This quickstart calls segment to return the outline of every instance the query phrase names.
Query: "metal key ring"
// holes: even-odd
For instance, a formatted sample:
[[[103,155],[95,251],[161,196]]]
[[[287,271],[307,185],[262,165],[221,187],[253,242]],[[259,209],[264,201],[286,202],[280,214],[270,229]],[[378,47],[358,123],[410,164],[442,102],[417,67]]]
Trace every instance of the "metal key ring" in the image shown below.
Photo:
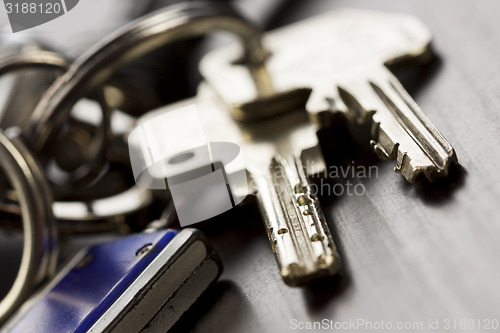
[[[85,202],[80,201],[58,202],[54,202],[53,209],[61,234],[86,234],[116,231],[130,232],[130,224],[138,221],[129,221],[133,218],[136,218],[150,207],[154,200],[153,192],[135,185],[130,188],[118,194],[104,198],[92,200]]]
[[[86,201],[61,201],[53,202],[52,207],[53,213],[57,223],[58,231],[61,236],[77,234],[92,234],[116,231],[129,232],[130,226],[136,222],[137,217],[148,213],[148,209],[155,200],[153,193],[149,190],[135,185],[130,188],[118,194],[103,198]],[[16,205],[0,205],[0,217],[2,218],[0,226],[10,228],[17,231],[22,229],[21,217],[22,215],[21,209]]]
[[[219,3],[209,2],[188,2],[171,6],[164,10],[151,14],[127,25],[104,40],[74,62],[66,73],[55,82],[37,106],[33,115],[30,129],[26,134],[29,141],[35,152],[41,152],[51,142],[69,115],[69,111],[79,98],[90,92],[94,87],[101,86],[124,64],[133,60],[159,47],[183,38],[202,35],[215,30],[223,30],[231,32],[241,37],[245,52],[245,59],[248,64],[255,66],[262,66],[268,54],[261,45],[261,32],[235,12],[231,7]]]
[[[44,50],[34,49],[32,50],[25,50],[16,55],[4,58],[0,60],[0,76],[9,72],[17,70],[39,68],[59,70],[64,73],[70,66],[70,62],[60,54]],[[88,155],[96,157],[87,161],[81,166],[72,172],[72,175],[66,179],[66,182],[73,183],[80,181],[92,170],[98,166],[98,157],[101,155],[110,136],[110,119],[111,109],[106,102],[104,97],[101,93],[97,99],[102,111],[103,119],[98,131],[88,148]]]
[[[22,218],[24,233],[23,253],[20,266],[15,280],[10,290],[0,303],[0,324],[4,322],[27,298],[41,281],[54,272],[57,258],[57,242],[56,227],[51,208],[52,200],[49,186],[44,177],[44,173],[33,155],[23,143],[17,138],[9,138],[0,130],[0,165],[18,195]]]
[[[52,211],[57,224],[59,235],[63,236],[75,234],[90,234],[117,231],[129,232],[130,227],[137,227],[137,219],[149,214],[151,205],[157,200],[151,190],[134,185],[123,191],[106,197],[81,201],[53,201],[52,206]],[[14,203],[0,204],[0,226],[17,231],[22,230],[22,213],[19,205]],[[125,166],[128,162],[128,150],[126,146],[126,142],[117,137],[111,146],[115,151],[114,161]],[[8,194],[9,199],[14,196]]]
[[[54,52],[35,49],[37,50],[25,50],[20,53],[13,56],[7,57],[0,60],[0,75],[6,74],[8,72],[21,69],[32,68],[43,68],[59,70],[65,72],[69,67],[70,63],[61,55]]]

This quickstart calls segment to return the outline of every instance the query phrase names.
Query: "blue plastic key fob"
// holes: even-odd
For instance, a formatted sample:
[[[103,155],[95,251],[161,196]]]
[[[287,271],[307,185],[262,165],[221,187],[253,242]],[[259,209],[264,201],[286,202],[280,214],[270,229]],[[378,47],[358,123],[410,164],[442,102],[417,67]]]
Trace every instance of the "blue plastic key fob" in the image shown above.
[[[220,261],[202,233],[195,229],[185,229],[181,231],[170,230],[132,235],[112,242],[98,245],[82,251],[68,264],[42,292],[28,301],[4,327],[1,331],[16,332],[122,332],[157,331],[166,332],[200,295],[220,275],[221,269]]]

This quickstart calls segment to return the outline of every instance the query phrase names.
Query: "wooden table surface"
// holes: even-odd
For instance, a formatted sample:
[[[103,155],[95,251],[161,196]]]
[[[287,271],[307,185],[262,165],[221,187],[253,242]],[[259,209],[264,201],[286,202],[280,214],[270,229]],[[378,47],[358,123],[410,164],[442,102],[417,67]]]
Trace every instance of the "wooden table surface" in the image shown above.
[[[430,27],[435,37],[434,48],[439,57],[431,66],[413,76],[407,88],[431,120],[456,149],[460,164],[449,179],[432,184],[424,182],[409,184],[392,170],[395,161],[378,162],[369,151],[366,159],[379,167],[378,178],[361,180],[366,187],[366,195],[325,199],[325,214],[342,256],[344,267],[339,277],[325,280],[306,288],[289,288],[282,281],[262,223],[252,207],[232,211],[217,222],[202,227],[221,256],[225,270],[220,279],[184,317],[176,327],[176,331],[213,332],[285,332],[294,328],[293,323],[326,319],[341,323],[360,320],[379,322],[402,323],[414,327],[406,331],[430,331],[428,321],[439,320],[439,331],[444,331],[446,319],[451,320],[449,331],[477,331],[480,323],[484,329],[490,319],[500,320],[500,171],[500,1],[489,0],[473,1],[434,0],[408,1],[375,0],[327,1],[290,1],[271,24],[277,26],[337,8],[352,7],[406,13],[417,16]],[[460,319],[476,319],[475,324],[468,329],[460,330]]]

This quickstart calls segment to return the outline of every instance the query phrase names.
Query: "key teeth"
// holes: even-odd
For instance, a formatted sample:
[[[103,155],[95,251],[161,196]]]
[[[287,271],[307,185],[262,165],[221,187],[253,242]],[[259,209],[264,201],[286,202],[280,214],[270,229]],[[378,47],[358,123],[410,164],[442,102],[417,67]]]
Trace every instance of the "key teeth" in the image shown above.
[[[451,150],[449,158],[446,159],[442,168],[438,167],[434,164],[426,166],[414,167],[411,163],[411,159],[406,152],[398,154],[397,164],[394,168],[395,172],[400,174],[410,183],[415,183],[418,178],[423,173],[428,181],[433,182],[439,178],[448,177],[449,171],[451,164],[458,164],[458,160],[454,149]],[[399,143],[395,144],[395,148],[399,147]]]
[[[396,160],[397,164],[394,168],[394,172],[401,174],[408,182],[413,183],[417,180],[418,176],[423,173],[430,182],[433,182],[439,178],[447,177],[449,173],[451,163],[458,164],[458,160],[454,148],[450,151],[449,156],[444,162],[443,167],[440,167],[433,163],[426,166],[413,166],[411,158],[407,152],[400,152],[400,144],[397,142],[392,144],[392,150],[389,152],[379,143],[380,139],[380,135],[377,139],[379,141],[371,140],[370,144],[373,150],[381,160]],[[378,133],[379,135],[384,131],[380,129],[380,124],[378,124]]]
[[[370,144],[372,148],[378,157],[382,160],[392,160],[396,159],[396,155],[398,151],[399,143],[396,143],[393,147],[390,153],[389,153],[379,144],[375,141],[374,140],[370,140]]]
[[[371,132],[371,136],[375,138],[379,138],[378,137],[380,133],[380,122],[373,119],[373,115],[376,113],[374,111],[371,116],[372,125]],[[373,140],[370,140],[375,143],[377,143]]]
[[[421,171],[420,169],[412,168],[411,165],[411,161],[407,153],[406,152],[400,153],[398,152],[397,164],[394,168],[394,171],[399,174],[403,175],[408,182],[413,183],[415,180],[416,175]],[[397,143],[394,147],[399,150],[398,148],[399,146]]]
[[[337,86],[338,96],[335,97],[341,101],[341,103],[347,108],[339,112],[345,112],[346,118],[352,123],[360,125],[371,122],[371,135],[373,139],[370,142],[371,147],[378,157],[383,160],[398,160],[394,171],[400,174],[410,183],[414,183],[422,172],[428,180],[432,182],[438,178],[448,176],[450,164],[453,162],[457,164],[458,160],[454,150],[439,132],[435,134],[447,144],[442,146],[448,155],[442,160],[441,166],[432,160],[422,148],[422,153],[426,155],[429,161],[428,164],[415,166],[412,162],[412,158],[408,152],[400,152],[401,144],[395,140],[394,135],[390,135],[378,119],[376,110],[371,110],[360,103],[352,93],[344,87]],[[370,82],[371,89],[377,89],[379,98],[384,97],[383,93],[378,86]]]
[[[398,153],[397,163],[394,169],[395,172],[400,174],[410,183],[415,183],[416,180],[421,173],[425,173],[424,174],[428,180],[432,181],[436,179],[436,166],[420,167],[414,167],[411,163],[411,159],[407,153],[403,152],[404,153]]]

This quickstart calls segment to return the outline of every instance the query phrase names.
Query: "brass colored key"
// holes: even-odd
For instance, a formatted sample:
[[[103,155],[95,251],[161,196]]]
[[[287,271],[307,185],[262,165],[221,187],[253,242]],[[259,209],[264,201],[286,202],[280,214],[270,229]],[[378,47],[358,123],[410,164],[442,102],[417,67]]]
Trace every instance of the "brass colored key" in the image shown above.
[[[236,118],[245,121],[253,121],[305,105],[309,112],[317,116],[321,111],[344,112],[349,120],[355,123],[371,123],[372,140],[371,145],[381,159],[397,159],[396,171],[412,183],[421,172],[430,180],[447,175],[451,162],[458,162],[454,149],[427,118],[386,66],[429,59],[431,35],[428,29],[415,18],[405,15],[354,10],[345,10],[326,14],[268,33],[264,38],[264,45],[271,53],[264,68],[245,67],[237,61],[241,50],[231,46],[217,50],[206,56],[201,65],[202,75],[232,109]],[[256,89],[253,79],[267,82],[268,90]]]
[[[338,255],[325,219],[317,198],[313,193],[304,172],[304,167],[300,158],[293,158],[288,161],[273,157],[267,176],[256,176],[258,202],[266,224],[268,235],[279,264],[282,276],[286,283],[291,286],[300,285],[321,276],[334,275],[340,267],[340,259]]]

